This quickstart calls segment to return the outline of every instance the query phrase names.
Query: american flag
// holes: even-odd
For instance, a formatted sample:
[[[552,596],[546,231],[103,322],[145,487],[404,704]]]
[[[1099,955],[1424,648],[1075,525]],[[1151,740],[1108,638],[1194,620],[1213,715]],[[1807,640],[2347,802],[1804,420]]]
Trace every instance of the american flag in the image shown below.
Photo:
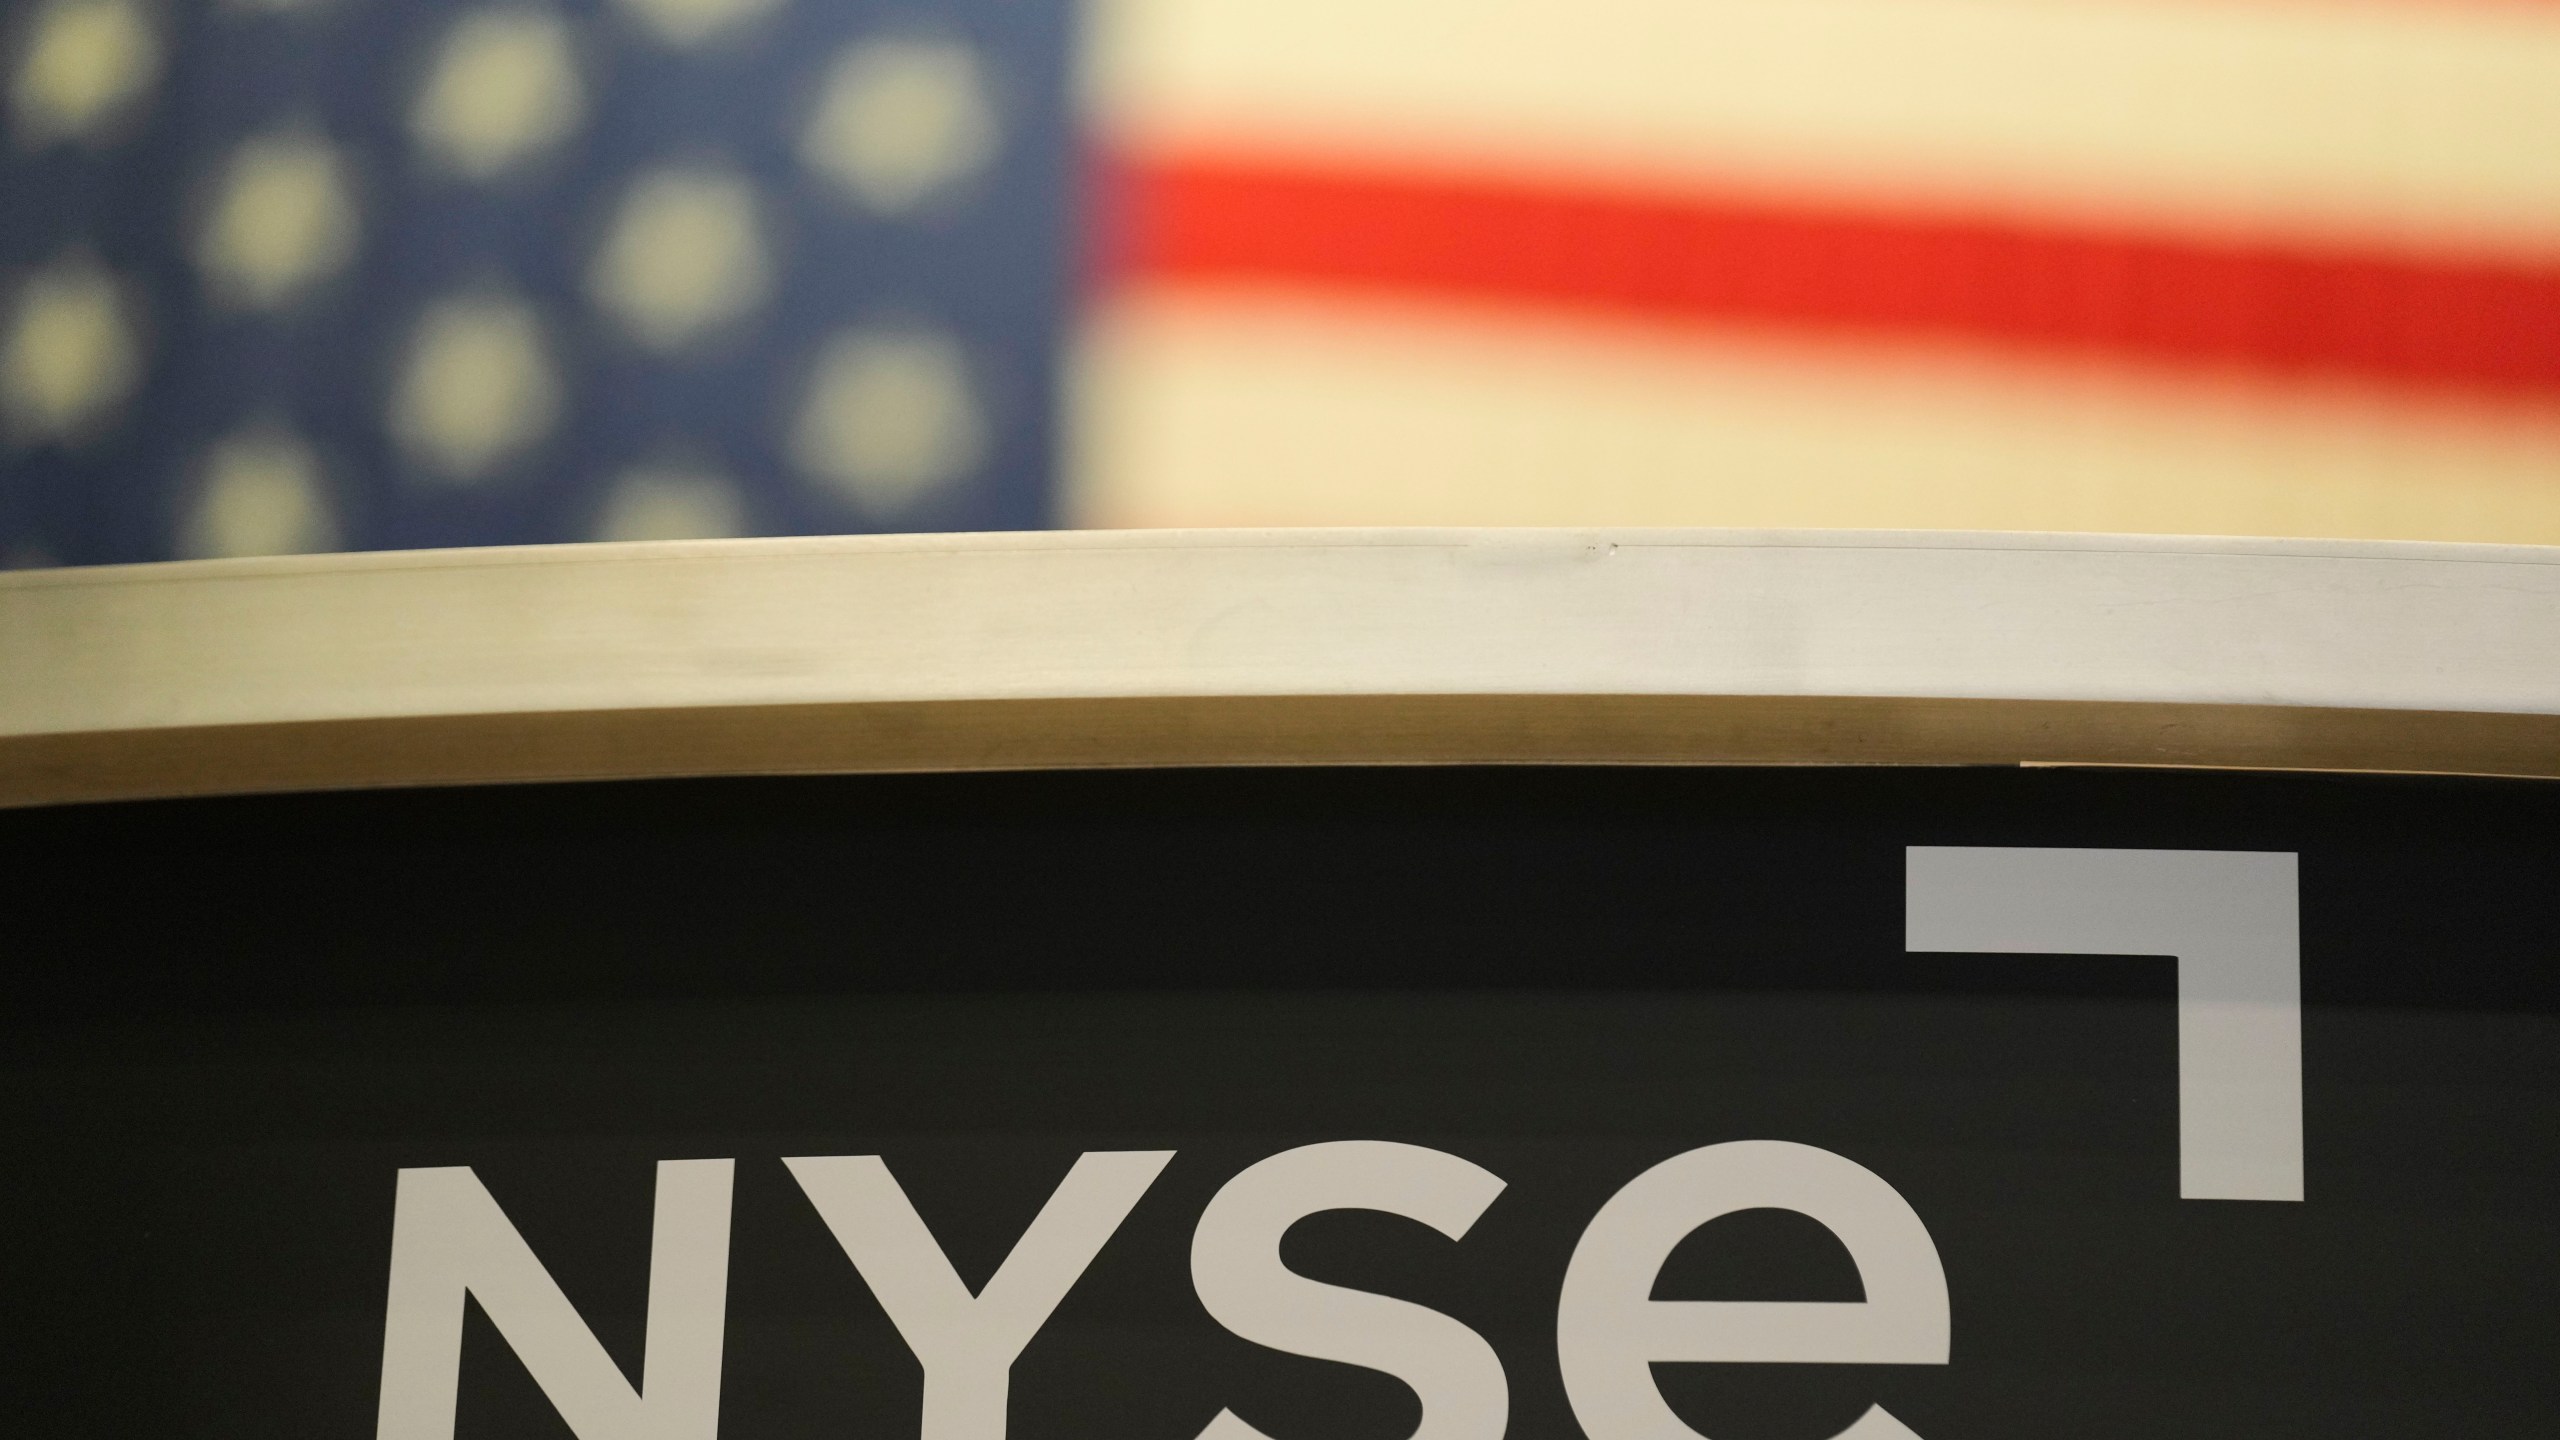
[[[391,6],[347,0],[26,0],[8,15],[0,206],[0,548],[21,563],[615,537],[1087,525],[1640,523],[2097,529],[2560,542],[2560,6],[2540,0],[996,0],[895,4],[768,0]]]
[[[0,331],[0,549],[60,561],[685,535],[1033,527],[1054,522],[1054,396],[1075,251],[1069,11],[1061,5],[965,0],[924,8],[843,0],[652,0],[551,6],[376,3],[372,0],[32,0],[8,17],[8,143],[0,149],[0,261],[9,291]]]

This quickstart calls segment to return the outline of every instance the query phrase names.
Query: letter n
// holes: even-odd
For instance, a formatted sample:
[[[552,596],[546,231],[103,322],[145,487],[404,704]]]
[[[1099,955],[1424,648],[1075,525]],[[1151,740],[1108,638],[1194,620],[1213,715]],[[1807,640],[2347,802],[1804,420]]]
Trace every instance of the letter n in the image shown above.
[[[377,1440],[453,1440],[466,1294],[475,1298],[578,1440],[714,1440],[718,1421],[733,1164],[732,1160],[663,1161],[658,1166],[642,1384],[632,1386],[471,1169],[466,1167],[403,1169],[398,1175]]]

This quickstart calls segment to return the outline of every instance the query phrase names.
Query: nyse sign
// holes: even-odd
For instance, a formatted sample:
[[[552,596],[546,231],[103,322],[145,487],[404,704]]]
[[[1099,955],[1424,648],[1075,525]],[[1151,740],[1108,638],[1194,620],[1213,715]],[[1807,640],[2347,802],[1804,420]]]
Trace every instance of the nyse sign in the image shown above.
[[[1953,1340],[1961,1307],[1926,1219],[1887,1175],[1835,1151],[1778,1136],[1702,1144],[1661,1159],[1608,1196],[1584,1225],[1560,1274],[1521,1278],[1555,1294],[1552,1353],[1573,1417],[1590,1440],[1679,1440],[1697,1434],[1657,1389],[1656,1363],[1961,1365]],[[2302,1201],[2304,1186],[2299,920],[2294,856],[2270,852],[1913,847],[1906,856],[1906,948],[1918,952],[2174,956],[2176,965],[2178,1193],[2189,1200]],[[482,1180],[467,1166],[403,1170],[396,1190],[377,1440],[451,1440],[456,1431],[467,1298],[476,1301],[578,1440],[709,1440],[720,1431],[735,1160],[680,1158],[657,1166],[643,1364],[636,1384],[610,1356]],[[1282,1263],[1282,1239],[1297,1222],[1334,1210],[1400,1215],[1460,1242],[1507,1188],[1504,1176],[1449,1150],[1371,1138],[1298,1145],[1249,1165],[1213,1192],[1190,1231],[1189,1273],[1202,1309],[1232,1334],[1272,1350],[1361,1366],[1396,1378],[1421,1402],[1415,1440],[1499,1440],[1511,1420],[1506,1358],[1451,1315],[1387,1295],[1312,1279]],[[779,1158],[922,1369],[923,1440],[997,1440],[1008,1431],[1011,1369],[1174,1157],[1162,1149],[1083,1153],[984,1285],[967,1285],[881,1154]],[[1824,1226],[1853,1261],[1863,1299],[1852,1301],[1656,1299],[1656,1279],[1681,1241],[1719,1217],[1760,1209],[1789,1211]],[[1847,1440],[1893,1440],[1915,1432],[1879,1404],[1838,1433]],[[1263,1433],[1231,1410],[1219,1410],[1201,1440],[1255,1440]]]

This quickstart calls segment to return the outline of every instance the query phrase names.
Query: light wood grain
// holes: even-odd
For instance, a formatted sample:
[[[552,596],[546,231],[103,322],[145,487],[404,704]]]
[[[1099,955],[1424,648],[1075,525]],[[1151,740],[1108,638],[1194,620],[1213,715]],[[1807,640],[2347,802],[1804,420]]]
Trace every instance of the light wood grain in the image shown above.
[[[319,788],[677,775],[1208,764],[1640,763],[2129,764],[2560,776],[2560,552],[2524,548],[2036,537],[1632,532],[1269,532],[898,537],[444,552],[96,569],[0,577],[0,804]]]
[[[2088,702],[1852,698],[1508,696],[1242,697],[965,701],[411,717],[0,738],[0,804],[25,805],[147,797],[355,788],[693,776],[1241,765],[1669,764],[2070,765],[2203,767],[2560,777],[2560,716]]]

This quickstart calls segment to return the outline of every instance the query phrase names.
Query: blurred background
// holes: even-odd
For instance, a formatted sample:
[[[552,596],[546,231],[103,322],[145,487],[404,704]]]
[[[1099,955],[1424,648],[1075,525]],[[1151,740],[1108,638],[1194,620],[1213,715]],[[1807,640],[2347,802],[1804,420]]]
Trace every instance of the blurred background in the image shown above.
[[[7,0],[0,48],[0,560],[18,567],[337,549],[892,530],[1405,523],[1914,526],[2560,542],[2560,5],[2544,0],[608,0],[547,4],[364,0]]]

